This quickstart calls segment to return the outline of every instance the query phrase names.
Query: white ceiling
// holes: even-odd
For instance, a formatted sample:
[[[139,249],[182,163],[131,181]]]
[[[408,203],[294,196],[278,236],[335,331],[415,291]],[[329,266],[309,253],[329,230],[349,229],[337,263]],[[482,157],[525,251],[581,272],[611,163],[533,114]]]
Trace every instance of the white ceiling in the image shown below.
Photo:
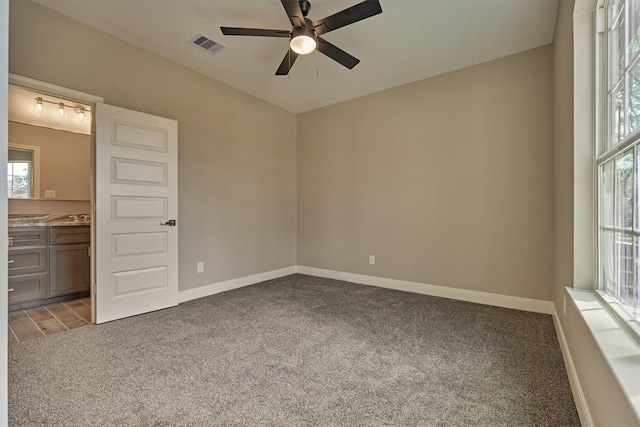
[[[222,36],[219,26],[277,29],[290,30],[290,23],[279,0],[34,0],[45,6],[111,34],[294,113],[307,111],[544,45],[552,43],[558,0],[380,0],[383,13],[323,35],[325,39],[361,60],[352,71],[317,52],[298,58],[288,77],[274,75],[287,50],[288,40],[281,38]],[[308,18],[315,21],[356,4],[360,0],[311,0],[312,6]],[[202,33],[225,45],[226,49],[214,56],[187,44],[198,33]]]

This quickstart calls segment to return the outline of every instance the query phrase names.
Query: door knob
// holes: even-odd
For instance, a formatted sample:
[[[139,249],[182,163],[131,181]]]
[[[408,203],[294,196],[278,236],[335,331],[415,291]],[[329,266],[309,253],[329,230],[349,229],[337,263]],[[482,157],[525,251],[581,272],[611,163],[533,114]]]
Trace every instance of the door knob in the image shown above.
[[[159,225],[166,226],[176,226],[176,220],[169,220],[164,223],[162,223]]]

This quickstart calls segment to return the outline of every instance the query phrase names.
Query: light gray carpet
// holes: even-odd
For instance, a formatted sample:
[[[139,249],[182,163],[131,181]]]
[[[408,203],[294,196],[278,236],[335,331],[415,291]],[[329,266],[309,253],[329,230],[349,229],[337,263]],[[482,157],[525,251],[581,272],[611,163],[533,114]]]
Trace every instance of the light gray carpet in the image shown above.
[[[510,310],[300,275],[294,275],[182,304],[178,307],[101,325],[93,325],[12,346],[9,355],[9,417],[11,425],[100,426],[236,426],[338,426],[404,425],[421,426],[580,426],[551,316]]]

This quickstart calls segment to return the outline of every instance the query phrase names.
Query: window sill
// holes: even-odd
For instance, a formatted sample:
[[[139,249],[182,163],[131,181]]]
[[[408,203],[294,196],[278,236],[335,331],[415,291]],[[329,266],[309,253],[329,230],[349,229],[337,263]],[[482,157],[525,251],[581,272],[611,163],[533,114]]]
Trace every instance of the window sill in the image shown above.
[[[640,420],[640,366],[640,343],[625,326],[620,325],[604,305],[594,292],[570,288],[566,288],[567,292],[584,320],[607,363],[635,413],[637,419]]]

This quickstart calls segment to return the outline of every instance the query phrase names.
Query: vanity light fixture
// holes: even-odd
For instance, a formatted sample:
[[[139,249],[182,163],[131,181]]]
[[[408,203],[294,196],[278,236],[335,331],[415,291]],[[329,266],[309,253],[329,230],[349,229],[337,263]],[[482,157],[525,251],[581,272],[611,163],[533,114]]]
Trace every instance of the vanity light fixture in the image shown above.
[[[35,106],[34,110],[36,114],[44,114],[44,103],[52,104],[57,106],[57,115],[60,119],[66,117],[66,111],[65,107],[71,108],[76,114],[79,121],[83,121],[85,119],[86,113],[91,111],[89,108],[81,105],[75,105],[75,106],[67,104],[66,106],[64,102],[52,101],[45,99],[42,97],[35,97]]]

